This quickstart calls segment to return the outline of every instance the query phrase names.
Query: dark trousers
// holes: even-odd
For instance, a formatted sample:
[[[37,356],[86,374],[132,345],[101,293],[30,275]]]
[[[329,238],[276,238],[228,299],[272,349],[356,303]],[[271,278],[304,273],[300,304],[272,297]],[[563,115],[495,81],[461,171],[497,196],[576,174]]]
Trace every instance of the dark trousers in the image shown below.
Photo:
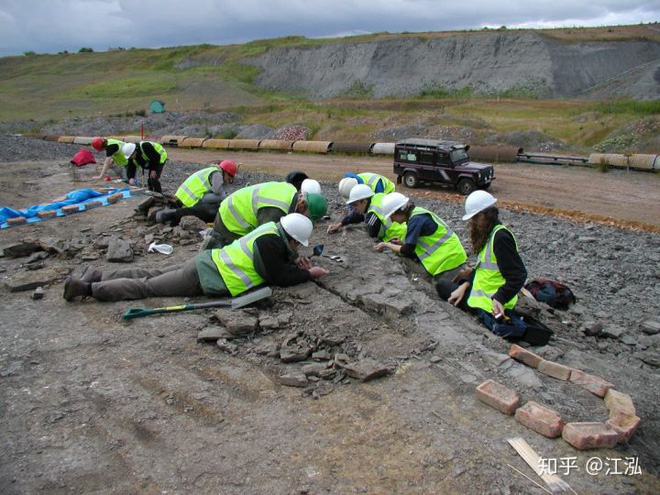
[[[99,301],[115,301],[140,299],[152,297],[183,297],[204,295],[195,263],[195,257],[185,263],[161,269],[150,269],[132,268],[122,269],[110,272],[104,272],[100,282],[91,283],[92,296]]]
[[[435,281],[435,287],[438,294],[441,299],[447,301],[451,295],[452,292],[457,289],[460,285],[459,283],[444,279],[439,279]],[[470,292],[470,288],[468,288],[463,298],[460,302],[457,307],[462,310],[474,314],[478,314],[478,309],[473,308],[467,305],[467,301]]]
[[[150,165],[146,172],[148,176],[147,184],[149,190],[162,194],[162,187],[160,182],[160,178],[165,164],[164,163],[160,163],[156,165]],[[156,171],[156,177],[154,178],[151,177],[151,172]]]
[[[185,207],[177,208],[175,212],[175,224],[179,223],[182,217],[187,216],[194,216],[200,219],[206,223],[213,223],[219,208],[219,203],[207,203],[199,202],[191,207]]]

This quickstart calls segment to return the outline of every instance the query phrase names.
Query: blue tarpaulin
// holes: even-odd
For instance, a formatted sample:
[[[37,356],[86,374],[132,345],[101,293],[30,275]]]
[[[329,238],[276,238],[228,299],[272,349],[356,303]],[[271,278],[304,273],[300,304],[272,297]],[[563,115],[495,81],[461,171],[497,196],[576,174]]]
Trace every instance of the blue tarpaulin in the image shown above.
[[[108,204],[107,197],[118,192],[122,193],[123,197],[130,197],[130,188],[124,189],[113,189],[104,194],[92,189],[85,189],[75,190],[68,193],[65,200],[51,203],[34,205],[21,210],[16,210],[9,207],[0,207],[0,229],[8,228],[7,219],[14,218],[22,216],[26,218],[28,223],[38,222],[44,220],[38,216],[38,212],[46,210],[57,210],[57,217],[66,215],[60,211],[61,207],[74,204],[79,204],[81,212],[85,210],[84,204],[93,201],[99,201],[106,205]]]

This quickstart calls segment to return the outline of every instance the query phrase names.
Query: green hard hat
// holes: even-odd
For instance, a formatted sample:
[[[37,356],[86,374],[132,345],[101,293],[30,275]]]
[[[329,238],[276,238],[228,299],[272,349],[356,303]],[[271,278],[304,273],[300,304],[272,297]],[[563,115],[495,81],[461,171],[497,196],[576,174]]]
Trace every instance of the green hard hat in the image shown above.
[[[309,214],[310,219],[315,222],[322,218],[326,214],[327,210],[327,202],[324,196],[320,194],[312,193],[307,193],[306,198],[308,206]]]

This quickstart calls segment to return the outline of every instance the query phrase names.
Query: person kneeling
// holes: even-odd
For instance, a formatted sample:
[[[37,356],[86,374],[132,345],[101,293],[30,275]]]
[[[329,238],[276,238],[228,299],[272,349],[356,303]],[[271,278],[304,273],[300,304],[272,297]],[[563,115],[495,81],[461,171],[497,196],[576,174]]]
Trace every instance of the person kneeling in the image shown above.
[[[518,251],[518,246],[514,236],[499,220],[499,211],[494,205],[497,200],[487,192],[480,190],[470,193],[465,202],[465,214],[461,219],[469,221],[469,230],[473,251],[478,254],[478,262],[468,279],[457,282],[442,280],[436,281],[436,288],[440,297],[457,307],[478,315],[492,331],[495,324],[514,317],[513,310],[518,299],[517,295],[524,285],[527,275],[527,271]]]
[[[79,297],[92,297],[100,301],[115,301],[141,299],[151,297],[222,296],[237,296],[253,288],[264,284],[287,287],[318,278],[329,273],[325,268],[312,266],[308,259],[298,257],[297,249],[300,245],[308,246],[313,228],[311,220],[301,214],[293,213],[285,216],[277,223],[269,222],[223,248],[206,250],[184,264],[163,270],[126,269],[104,274],[98,270],[90,270],[81,278],[67,277],[64,286],[64,299],[71,301]]]

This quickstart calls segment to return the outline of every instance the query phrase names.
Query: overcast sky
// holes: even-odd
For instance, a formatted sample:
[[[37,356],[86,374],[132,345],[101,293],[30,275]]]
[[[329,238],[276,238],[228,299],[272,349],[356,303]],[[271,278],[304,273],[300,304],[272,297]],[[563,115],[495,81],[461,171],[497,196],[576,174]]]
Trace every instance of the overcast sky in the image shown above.
[[[0,0],[0,55],[20,55],[27,51],[50,53],[66,50],[73,52],[85,46],[100,51],[118,47],[150,48],[207,43],[212,44],[229,44],[290,35],[321,37],[389,31],[394,32],[437,31],[491,27],[553,27],[610,25],[648,23],[660,20],[660,0],[388,0],[80,0]]]

